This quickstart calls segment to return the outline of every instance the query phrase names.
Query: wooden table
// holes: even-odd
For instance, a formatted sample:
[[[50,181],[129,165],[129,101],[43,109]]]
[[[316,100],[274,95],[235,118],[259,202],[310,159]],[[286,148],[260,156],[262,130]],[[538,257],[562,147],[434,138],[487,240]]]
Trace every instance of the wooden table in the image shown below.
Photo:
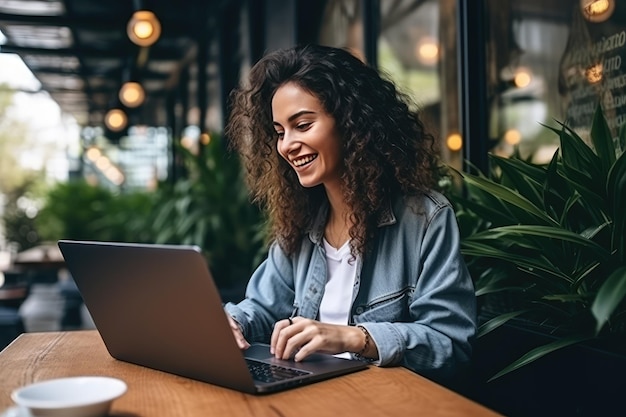
[[[27,333],[21,335],[0,353],[0,413],[14,405],[9,395],[14,389],[33,382],[51,378],[86,375],[99,375],[120,378],[128,384],[128,391],[113,403],[111,416],[124,417],[222,416],[289,417],[355,416],[359,417],[376,416],[497,416],[498,414],[449,390],[403,368],[380,368],[372,366],[363,371],[274,394],[255,396],[116,360],[109,355],[97,331],[93,330],[63,332]]]

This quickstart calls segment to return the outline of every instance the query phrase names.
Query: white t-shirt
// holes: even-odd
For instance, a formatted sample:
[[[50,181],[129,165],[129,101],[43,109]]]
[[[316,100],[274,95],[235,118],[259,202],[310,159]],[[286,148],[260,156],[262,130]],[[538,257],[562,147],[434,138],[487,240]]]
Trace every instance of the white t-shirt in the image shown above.
[[[328,269],[328,280],[325,286],[325,290],[320,307],[319,316],[321,322],[342,325],[347,325],[349,317],[354,285],[356,274],[356,261],[351,261],[350,245],[348,240],[341,248],[336,249],[332,246],[324,239],[323,241],[326,253]],[[335,356],[350,358],[350,354],[347,352]]]
[[[328,269],[328,280],[325,286],[325,291],[321,302],[319,314],[320,322],[335,324],[347,325],[350,311],[356,272],[356,261],[350,261],[351,257],[349,242],[348,240],[341,248],[337,249],[333,247],[324,239],[323,241],[326,253]]]

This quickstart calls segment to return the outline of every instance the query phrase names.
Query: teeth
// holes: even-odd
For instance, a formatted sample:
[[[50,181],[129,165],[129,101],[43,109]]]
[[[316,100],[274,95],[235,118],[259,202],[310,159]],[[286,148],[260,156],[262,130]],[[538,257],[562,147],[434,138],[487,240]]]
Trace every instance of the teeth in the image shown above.
[[[294,166],[299,167],[304,165],[312,161],[317,158],[317,155],[309,155],[302,158],[294,160],[293,162]]]

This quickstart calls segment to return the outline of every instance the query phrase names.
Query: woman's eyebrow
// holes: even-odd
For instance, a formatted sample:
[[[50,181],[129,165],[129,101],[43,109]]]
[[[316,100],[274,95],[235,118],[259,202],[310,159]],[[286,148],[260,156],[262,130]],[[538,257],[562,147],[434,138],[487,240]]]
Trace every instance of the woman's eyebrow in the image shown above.
[[[289,117],[288,120],[290,122],[299,117],[306,114],[313,114],[316,112],[309,110],[302,110],[298,112]]]
[[[289,117],[288,120],[288,122],[290,122],[299,117],[306,114],[314,114],[317,112],[310,110],[302,110],[298,112],[297,112]],[[281,124],[276,121],[273,121],[273,125],[279,125]]]

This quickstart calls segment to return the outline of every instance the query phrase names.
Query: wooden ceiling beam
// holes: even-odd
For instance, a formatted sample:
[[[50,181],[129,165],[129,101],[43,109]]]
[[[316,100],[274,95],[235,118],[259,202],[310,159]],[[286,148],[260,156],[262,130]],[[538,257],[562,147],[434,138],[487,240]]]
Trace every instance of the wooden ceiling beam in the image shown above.
[[[114,48],[92,48],[88,47],[74,48],[63,48],[59,49],[28,47],[7,44],[0,46],[0,52],[5,52],[23,55],[31,54],[36,55],[59,56],[65,56],[87,58],[115,59],[136,53],[138,47],[130,43],[128,45],[122,44]],[[177,61],[184,58],[184,51],[177,47],[161,47],[150,50],[150,61],[156,61],[163,60],[168,61],[173,60]]]
[[[76,30],[103,31],[120,30],[125,32],[127,21],[125,18],[118,17],[114,18],[98,17],[46,16],[18,15],[11,14],[0,13],[0,25],[26,25],[41,26],[64,27],[70,27]],[[181,17],[180,22],[175,22],[169,19],[161,21],[162,27],[162,37],[190,37],[190,33],[189,22]]]

